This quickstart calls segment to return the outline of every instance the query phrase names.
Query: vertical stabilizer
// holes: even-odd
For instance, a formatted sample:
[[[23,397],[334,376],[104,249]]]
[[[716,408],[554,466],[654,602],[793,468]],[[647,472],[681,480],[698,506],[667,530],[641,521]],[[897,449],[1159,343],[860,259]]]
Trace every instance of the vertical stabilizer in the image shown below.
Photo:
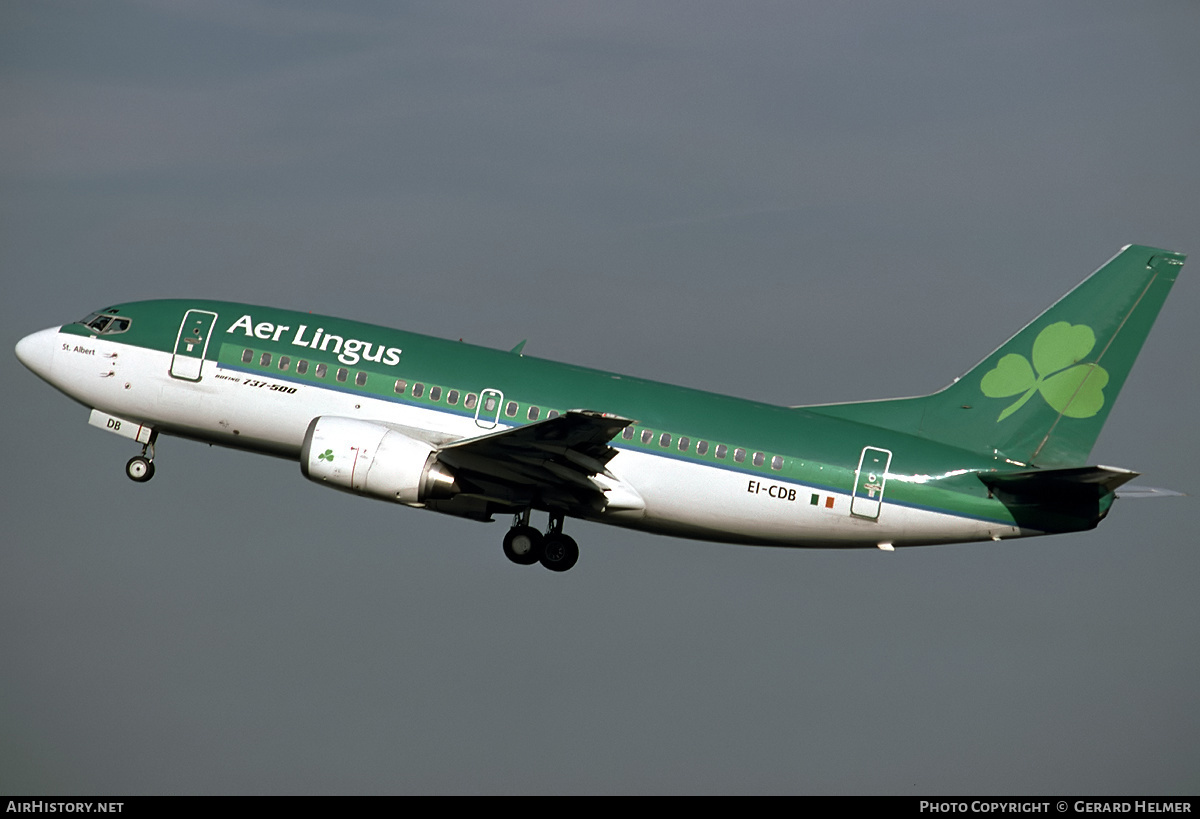
[[[985,451],[1021,463],[1056,468],[1084,463],[1186,258],[1183,254],[1131,244],[953,384],[933,394],[924,397],[811,407],[810,411],[905,432],[976,451]]]

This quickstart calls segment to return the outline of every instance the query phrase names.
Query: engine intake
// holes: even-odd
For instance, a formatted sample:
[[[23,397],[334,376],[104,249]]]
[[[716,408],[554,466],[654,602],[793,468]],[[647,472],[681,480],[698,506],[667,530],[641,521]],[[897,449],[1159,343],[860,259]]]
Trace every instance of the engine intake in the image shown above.
[[[454,475],[446,466],[437,462],[436,452],[430,444],[406,435],[380,423],[342,417],[320,416],[310,422],[305,436],[300,458],[302,474],[311,480],[353,493],[418,507],[427,501],[449,499],[460,491]]]

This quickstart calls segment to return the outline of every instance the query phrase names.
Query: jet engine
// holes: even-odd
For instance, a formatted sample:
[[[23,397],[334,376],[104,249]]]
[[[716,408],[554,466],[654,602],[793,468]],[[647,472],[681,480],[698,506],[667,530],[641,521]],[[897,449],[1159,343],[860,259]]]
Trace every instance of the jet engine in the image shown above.
[[[342,417],[320,416],[310,422],[304,440],[300,458],[302,473],[310,480],[350,492],[417,507],[424,506],[426,501],[448,499],[460,492],[455,477],[445,465],[439,463],[433,446],[380,423]]]

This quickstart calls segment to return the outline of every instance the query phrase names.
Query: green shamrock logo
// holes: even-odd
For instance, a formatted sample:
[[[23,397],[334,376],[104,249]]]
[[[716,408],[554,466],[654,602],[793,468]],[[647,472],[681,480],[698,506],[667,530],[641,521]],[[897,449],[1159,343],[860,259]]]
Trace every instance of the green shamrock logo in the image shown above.
[[[321,460],[332,462],[334,458],[333,454],[331,449],[328,449],[317,457]]]
[[[980,384],[983,394],[992,398],[1003,398],[1021,394],[1019,399],[999,414],[998,423],[1022,407],[1036,392],[1040,392],[1049,405],[1060,413],[1073,418],[1087,418],[1095,415],[1104,405],[1103,389],[1110,379],[1107,371],[1097,364],[1079,364],[1095,347],[1095,335],[1090,327],[1063,321],[1048,325],[1038,335],[1033,344],[1032,364],[1021,354],[1004,355],[994,368],[984,375]]]

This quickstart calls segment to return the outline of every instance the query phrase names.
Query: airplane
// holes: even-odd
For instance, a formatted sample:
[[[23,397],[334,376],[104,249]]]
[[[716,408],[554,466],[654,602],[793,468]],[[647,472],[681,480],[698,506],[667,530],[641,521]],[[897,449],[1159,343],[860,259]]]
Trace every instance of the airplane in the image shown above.
[[[128,477],[141,483],[155,476],[155,443],[162,434],[297,460],[305,478],[332,489],[480,521],[512,515],[502,550],[512,563],[566,571],[578,561],[579,546],[563,529],[568,516],[676,537],[758,546],[880,549],[1003,539],[1089,530],[1107,515],[1120,489],[1138,472],[1088,463],[1088,455],[1186,257],[1166,250],[1131,244],[966,373],[938,392],[918,397],[807,406],[777,406],[523,355],[524,342],[506,351],[303,312],[211,300],[150,300],[119,304],[21,338],[15,354],[35,374],[91,411],[88,423],[143,445],[125,466]],[[530,525],[533,511],[548,515],[545,533]]]

